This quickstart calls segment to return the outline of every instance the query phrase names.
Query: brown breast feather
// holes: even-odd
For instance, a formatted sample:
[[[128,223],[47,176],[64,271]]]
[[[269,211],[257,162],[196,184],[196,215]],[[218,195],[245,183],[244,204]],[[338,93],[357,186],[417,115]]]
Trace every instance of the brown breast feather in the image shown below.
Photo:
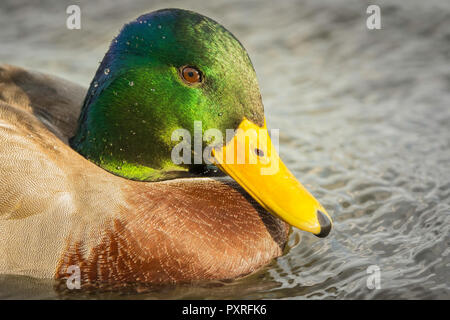
[[[228,179],[182,179],[151,184],[147,183],[131,182],[124,183],[123,188],[127,204],[122,209],[120,214],[105,232],[100,244],[86,255],[83,249],[83,241],[70,241],[57,272],[57,278],[63,279],[67,278],[67,268],[71,265],[78,265],[81,271],[82,283],[86,285],[111,284],[123,285],[137,282],[158,284],[188,282],[200,280],[219,280],[236,278],[253,272],[281,254],[287,238],[288,226],[265,211],[254,201],[235,183]]]

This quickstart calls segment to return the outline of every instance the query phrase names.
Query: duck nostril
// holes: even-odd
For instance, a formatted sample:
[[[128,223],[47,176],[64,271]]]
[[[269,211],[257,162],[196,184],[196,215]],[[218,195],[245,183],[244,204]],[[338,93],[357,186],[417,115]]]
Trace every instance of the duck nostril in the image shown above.
[[[322,211],[318,210],[317,211],[317,216],[320,226],[321,231],[319,232],[321,233],[315,235],[318,237],[323,238],[327,236],[330,233],[332,225],[330,220]]]
[[[260,150],[262,149],[256,148],[255,147],[254,152],[255,154],[260,157],[264,157],[264,151]]]

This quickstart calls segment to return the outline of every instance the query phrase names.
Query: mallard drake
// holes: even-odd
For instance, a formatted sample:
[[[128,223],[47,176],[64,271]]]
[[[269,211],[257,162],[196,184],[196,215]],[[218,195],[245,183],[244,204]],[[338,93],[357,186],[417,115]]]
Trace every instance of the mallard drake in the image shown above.
[[[265,144],[257,143],[267,131],[260,92],[253,66],[244,47],[233,35],[217,22],[194,12],[178,9],[165,9],[143,15],[124,26],[104,57],[87,92],[82,87],[59,78],[6,65],[0,67],[0,273],[59,279],[69,278],[71,265],[79,267],[82,284],[105,283],[139,283],[160,284],[237,278],[251,273],[282,254],[290,225],[323,237],[329,233],[332,223],[325,209],[295,178],[280,160],[270,140]],[[180,129],[192,135],[198,127],[202,134],[214,129],[224,137],[210,143],[208,157],[195,164],[173,162],[173,153],[181,141],[173,138],[173,131]],[[249,151],[243,164],[225,160],[241,144]],[[278,170],[269,174],[262,174],[262,169],[271,167],[275,162]],[[199,153],[193,145],[186,154],[195,158]],[[205,140],[200,143],[200,153],[207,148]],[[214,174],[217,167],[225,176]],[[232,135],[227,137],[227,129],[232,129]],[[256,135],[247,134],[255,128]],[[253,157],[257,163],[247,162]]]

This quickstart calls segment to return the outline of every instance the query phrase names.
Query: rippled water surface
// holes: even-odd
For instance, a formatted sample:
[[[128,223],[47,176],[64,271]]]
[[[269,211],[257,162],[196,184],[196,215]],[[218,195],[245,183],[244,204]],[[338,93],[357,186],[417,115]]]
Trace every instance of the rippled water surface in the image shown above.
[[[146,299],[169,298],[284,298],[450,298],[450,237],[450,3],[446,1],[376,1],[381,6],[382,30],[368,31],[365,25],[367,1],[207,1],[100,1],[93,3],[81,1],[82,31],[69,31],[65,27],[67,1],[44,1],[39,5],[31,5],[24,1],[3,0],[0,4],[0,61],[27,67],[62,76],[87,87],[112,38],[124,23],[143,13],[166,7],[180,7],[200,12],[222,23],[240,39],[249,52],[257,72],[270,128],[280,128],[280,150],[282,157],[296,175],[321,201],[333,217],[336,226],[328,238],[321,239],[297,230],[291,234],[288,252],[258,273],[237,281],[190,286],[168,287],[143,293],[129,292],[78,294],[55,293],[51,282],[13,276],[1,276],[0,281],[0,298],[139,298]],[[381,274],[381,289],[371,291],[367,286],[367,267],[377,265]]]

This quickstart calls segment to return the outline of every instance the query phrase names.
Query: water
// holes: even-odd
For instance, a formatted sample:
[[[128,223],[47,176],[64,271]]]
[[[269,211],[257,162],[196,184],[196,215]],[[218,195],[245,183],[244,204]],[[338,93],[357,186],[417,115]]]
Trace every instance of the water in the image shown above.
[[[165,7],[181,7],[200,12],[222,23],[244,43],[254,63],[259,79],[270,128],[280,128],[280,151],[283,159],[296,175],[321,201],[333,217],[336,226],[328,238],[321,239],[297,230],[292,232],[287,253],[256,274],[237,281],[161,288],[141,293],[135,291],[104,293],[57,293],[51,281],[4,275],[0,279],[0,298],[135,298],[142,299],[217,298],[252,299],[269,298],[295,299],[316,298],[450,298],[449,246],[450,212],[450,3],[445,1],[377,1],[381,8],[382,30],[369,31],[365,25],[367,1],[252,1],[99,1],[94,4],[81,0],[82,31],[66,30],[65,25],[65,10],[70,1],[44,1],[39,6],[28,4],[24,1],[2,0],[0,7],[0,61],[36,69],[61,76],[87,86],[108,46],[122,25],[142,13]],[[380,267],[381,289],[372,290],[367,287],[367,268],[372,265]]]

